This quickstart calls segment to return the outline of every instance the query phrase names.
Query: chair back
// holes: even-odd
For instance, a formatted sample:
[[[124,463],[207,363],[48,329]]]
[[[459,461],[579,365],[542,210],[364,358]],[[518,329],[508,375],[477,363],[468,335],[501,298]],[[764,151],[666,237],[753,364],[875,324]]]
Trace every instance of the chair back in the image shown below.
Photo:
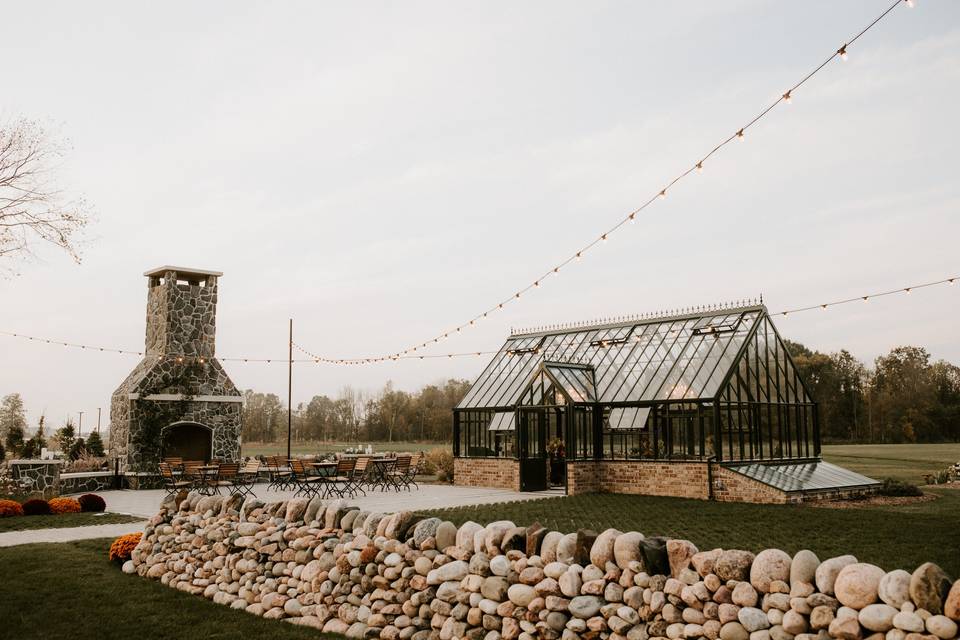
[[[255,458],[254,458],[247,461],[243,466],[240,471],[242,474],[249,475],[253,475],[259,473],[261,465],[261,461]]]
[[[296,459],[290,459],[290,467],[294,475],[301,476],[306,476],[306,471],[305,466],[302,460]]]
[[[395,471],[406,473],[409,470],[411,462],[411,457],[407,455],[397,456],[395,467]]]
[[[352,474],[356,466],[357,460],[356,458],[348,458],[344,457],[337,461],[336,474],[338,476],[348,476]]]
[[[159,468],[162,478],[169,480],[174,480],[173,472],[170,464],[166,462],[159,462]]]
[[[177,467],[183,464],[183,457],[166,457],[162,461],[172,467]]]
[[[355,473],[359,473],[360,474],[365,473],[370,463],[370,457],[366,456],[356,458],[356,464],[354,468]]]
[[[417,469],[421,463],[423,458],[423,454],[418,452],[411,455],[410,466],[413,469]]]
[[[236,462],[232,462],[230,463],[220,463],[218,470],[218,479],[224,479],[234,478],[238,475],[240,464]]]

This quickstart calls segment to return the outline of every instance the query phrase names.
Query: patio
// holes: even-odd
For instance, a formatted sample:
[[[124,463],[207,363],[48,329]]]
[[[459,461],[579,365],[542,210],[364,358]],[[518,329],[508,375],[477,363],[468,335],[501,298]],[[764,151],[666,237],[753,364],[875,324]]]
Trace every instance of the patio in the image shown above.
[[[510,502],[562,495],[562,492],[553,491],[535,492],[519,492],[506,489],[429,484],[421,484],[418,490],[397,492],[393,491],[371,491],[367,496],[359,495],[355,498],[348,498],[347,502],[363,509],[388,513],[400,510],[422,510]],[[146,517],[155,515],[166,492],[159,490],[124,490],[99,492],[106,502],[108,511]],[[266,502],[285,500],[295,497],[293,490],[276,491],[267,489],[267,483],[258,483],[253,490],[257,498]]]

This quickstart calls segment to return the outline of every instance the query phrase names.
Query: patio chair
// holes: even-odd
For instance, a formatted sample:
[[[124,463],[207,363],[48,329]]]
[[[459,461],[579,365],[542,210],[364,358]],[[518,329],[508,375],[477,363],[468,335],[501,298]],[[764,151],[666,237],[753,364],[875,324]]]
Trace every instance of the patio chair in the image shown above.
[[[256,497],[253,491],[253,487],[259,479],[259,472],[262,464],[260,460],[253,458],[246,462],[240,469],[234,481],[234,484],[237,490],[244,495]]]
[[[190,483],[191,488],[205,495],[211,495],[215,489],[214,484],[215,476],[206,473],[200,468],[204,464],[199,461],[184,461],[183,465],[182,478]]]
[[[354,496],[359,492],[366,496],[366,492],[363,487],[364,484],[369,482],[370,460],[370,456],[361,456],[356,459],[356,463],[352,473],[349,479],[350,490]]]
[[[165,499],[171,496],[182,490],[189,490],[192,485],[190,481],[177,478],[174,474],[171,465],[166,462],[160,462],[159,467],[163,488],[166,492]]]
[[[212,481],[214,490],[219,494],[221,488],[225,488],[229,491],[238,487],[236,483],[239,474],[240,464],[236,462],[230,463],[221,463],[218,468],[216,476]]]
[[[286,461],[279,456],[268,456],[265,458],[267,470],[270,478],[268,489],[283,490],[289,487],[294,480],[292,471],[287,465]]]
[[[405,482],[411,466],[411,455],[401,455],[396,458],[396,462],[393,468],[386,475],[386,479],[393,488],[398,491],[402,488],[407,488],[409,491],[409,483]]]
[[[411,457],[410,464],[407,473],[401,480],[402,485],[409,490],[411,485],[418,490],[419,486],[414,479],[421,473],[425,458],[424,454],[417,452]]]
[[[291,473],[288,482],[296,487],[295,495],[306,495],[319,496],[323,489],[323,485],[325,478],[309,474],[304,464],[301,460],[293,459],[290,462]]]
[[[345,457],[338,460],[335,472],[329,476],[322,476],[325,487],[339,496],[343,498],[348,492],[351,498],[355,495],[355,491],[353,490],[352,479],[356,467],[357,459],[352,457]]]
[[[172,470],[179,470],[182,466],[184,461],[182,457],[167,457],[163,459],[163,462],[168,464]]]

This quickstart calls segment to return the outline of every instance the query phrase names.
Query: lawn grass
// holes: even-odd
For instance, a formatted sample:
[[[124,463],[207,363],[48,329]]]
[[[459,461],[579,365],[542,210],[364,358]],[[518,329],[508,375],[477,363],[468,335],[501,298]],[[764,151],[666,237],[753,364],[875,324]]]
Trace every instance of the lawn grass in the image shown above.
[[[433,511],[429,514],[461,524],[469,519],[484,524],[498,520],[509,520],[523,527],[536,521],[552,529],[567,533],[586,527],[599,532],[611,527],[624,531],[638,531],[648,536],[659,535],[689,539],[701,549],[738,548],[756,552],[768,548],[780,548],[790,553],[806,548],[813,550],[821,559],[851,553],[862,561],[876,564],[887,570],[901,568],[912,571],[926,560],[936,562],[954,577],[960,575],[960,528],[956,525],[960,512],[960,490],[943,488],[930,490],[940,497],[936,500],[905,506],[866,507],[858,509],[835,509],[802,505],[765,505],[714,502],[674,498],[609,494],[591,494],[523,502],[463,507]]]
[[[858,445],[822,445],[822,456],[827,461],[877,479],[891,477],[916,484],[923,484],[925,475],[938,472],[960,460],[960,443],[945,443],[941,444],[880,444]]]
[[[317,441],[315,442],[293,442],[291,448],[292,455],[301,455],[341,452],[348,448],[371,445],[375,453],[390,452],[409,452],[428,451],[434,448],[441,447],[452,448],[452,444],[448,442],[439,442],[427,441],[423,442],[411,441],[379,442],[361,442]],[[286,442],[270,443],[251,443],[242,444],[242,455],[247,456],[286,454]]]
[[[0,533],[4,532],[40,529],[78,527],[141,521],[145,518],[123,514],[107,513],[100,514],[94,513],[67,513],[56,515],[22,516],[0,518]]]
[[[194,639],[265,638],[299,639],[333,637],[278,621],[268,620],[166,587],[157,582],[134,575],[126,575],[106,559],[111,539],[96,539],[69,543],[24,545],[0,548],[0,564],[7,579],[0,580],[0,636],[23,640],[56,638],[116,640],[134,638]]]

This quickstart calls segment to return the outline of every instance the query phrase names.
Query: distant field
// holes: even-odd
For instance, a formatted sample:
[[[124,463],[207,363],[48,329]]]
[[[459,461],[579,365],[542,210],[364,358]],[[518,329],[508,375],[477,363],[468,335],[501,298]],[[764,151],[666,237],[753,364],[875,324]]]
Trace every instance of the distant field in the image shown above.
[[[932,474],[960,461],[960,443],[949,443],[945,444],[880,444],[858,445],[824,445],[822,449],[823,459],[876,479],[891,477],[917,484],[923,484],[924,474]]]
[[[387,442],[362,442],[358,443],[342,442],[296,442],[291,445],[292,453],[296,455],[303,455],[336,452],[343,452],[346,448],[371,445],[374,452],[407,452],[426,451],[438,447],[453,447],[449,442],[422,442],[396,441],[391,443]],[[247,456],[286,454],[286,442],[280,443],[243,443],[242,448],[242,455]]]

